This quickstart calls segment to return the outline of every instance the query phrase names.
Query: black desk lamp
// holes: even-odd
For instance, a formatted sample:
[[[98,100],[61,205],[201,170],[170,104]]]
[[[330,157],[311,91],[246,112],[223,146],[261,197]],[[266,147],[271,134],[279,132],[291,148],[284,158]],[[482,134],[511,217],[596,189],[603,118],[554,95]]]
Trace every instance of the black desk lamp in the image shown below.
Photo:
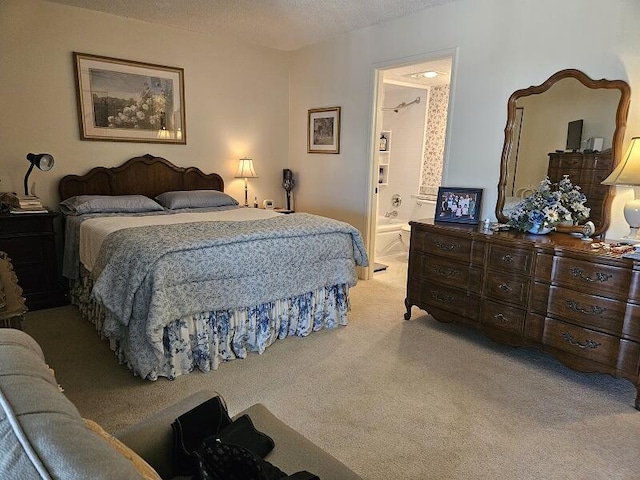
[[[24,191],[25,195],[29,195],[28,190],[28,179],[34,167],[37,166],[40,170],[44,171],[48,171],[53,167],[54,163],[54,158],[51,154],[43,153],[38,154],[30,153],[25,158],[30,162],[30,166],[27,171],[24,180]]]

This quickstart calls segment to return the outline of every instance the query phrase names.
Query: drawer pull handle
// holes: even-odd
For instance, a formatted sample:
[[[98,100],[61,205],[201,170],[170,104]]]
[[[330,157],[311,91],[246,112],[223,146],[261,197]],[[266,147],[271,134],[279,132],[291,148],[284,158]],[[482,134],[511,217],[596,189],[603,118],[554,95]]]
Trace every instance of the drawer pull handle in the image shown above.
[[[455,244],[443,243],[442,241],[438,240],[434,244],[439,248],[443,250],[451,251],[456,250],[461,248],[461,244]]]
[[[509,264],[513,263],[514,259],[513,255],[507,254],[500,258],[505,263]]]
[[[442,276],[451,277],[456,276],[459,272],[459,271],[452,268],[447,268],[440,266],[432,266],[432,270],[433,272],[441,275]]]
[[[455,297],[450,295],[444,295],[438,292],[432,290],[431,294],[432,298],[433,298],[437,301],[443,303],[447,303],[451,304],[455,302]]]
[[[499,322],[505,324],[510,322],[508,318],[503,315],[502,313],[497,313],[499,314],[494,315],[494,319],[495,319]]]
[[[606,282],[613,277],[613,275],[605,273],[600,272],[596,272],[594,278],[584,275],[584,270],[580,268],[576,267],[571,267],[570,271],[573,276],[582,280],[586,282],[599,282],[603,283]]]
[[[503,283],[498,286],[498,289],[502,291],[503,292],[507,293],[512,291],[512,287],[510,287],[510,285]]]
[[[602,344],[593,340],[587,340],[583,343],[581,343],[576,339],[571,334],[567,332],[563,332],[562,337],[566,342],[573,346],[583,349],[596,349]]]
[[[587,315],[601,315],[606,312],[606,308],[595,305],[591,305],[590,310],[583,307],[577,302],[571,299],[567,299],[567,304],[569,308],[577,312]]]

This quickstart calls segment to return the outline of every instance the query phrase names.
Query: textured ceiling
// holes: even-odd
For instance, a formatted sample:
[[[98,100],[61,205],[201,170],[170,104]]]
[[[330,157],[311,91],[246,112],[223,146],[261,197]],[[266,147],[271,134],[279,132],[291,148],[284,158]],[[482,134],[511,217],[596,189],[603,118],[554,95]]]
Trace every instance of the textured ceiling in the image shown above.
[[[207,34],[219,34],[239,36],[249,43],[282,50],[293,50],[328,39],[336,35],[376,24],[423,10],[430,7],[450,2],[455,0],[48,0],[53,2],[87,9]]]

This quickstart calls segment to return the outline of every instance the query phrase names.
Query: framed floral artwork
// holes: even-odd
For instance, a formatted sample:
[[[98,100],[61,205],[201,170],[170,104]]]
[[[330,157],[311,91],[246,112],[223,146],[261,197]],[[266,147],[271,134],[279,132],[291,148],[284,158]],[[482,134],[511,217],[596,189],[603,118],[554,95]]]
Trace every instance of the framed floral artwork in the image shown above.
[[[308,153],[323,153],[336,154],[340,153],[340,123],[341,107],[324,108],[310,109],[308,113]]]
[[[481,208],[482,189],[472,188],[461,188],[439,187],[435,215],[435,221],[444,222],[478,224]]]
[[[82,140],[92,140],[159,143],[186,144],[185,105],[183,69],[165,66],[73,52],[74,67],[76,75],[77,96],[80,136]]]

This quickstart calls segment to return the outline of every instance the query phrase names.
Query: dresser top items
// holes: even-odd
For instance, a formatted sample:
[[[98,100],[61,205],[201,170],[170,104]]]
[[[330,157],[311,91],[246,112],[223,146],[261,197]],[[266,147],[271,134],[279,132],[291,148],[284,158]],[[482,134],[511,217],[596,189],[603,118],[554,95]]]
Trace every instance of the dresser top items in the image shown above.
[[[478,239],[485,239],[490,238],[495,242],[505,241],[511,245],[520,243],[524,246],[533,247],[541,249],[564,250],[591,255],[596,255],[614,260],[625,260],[621,255],[634,250],[632,245],[614,241],[599,241],[583,240],[580,235],[554,232],[544,235],[529,234],[512,229],[506,230],[500,230],[486,229],[482,224],[477,225],[456,224],[437,222],[430,218],[411,221],[410,225],[434,225],[450,234],[468,236]]]

